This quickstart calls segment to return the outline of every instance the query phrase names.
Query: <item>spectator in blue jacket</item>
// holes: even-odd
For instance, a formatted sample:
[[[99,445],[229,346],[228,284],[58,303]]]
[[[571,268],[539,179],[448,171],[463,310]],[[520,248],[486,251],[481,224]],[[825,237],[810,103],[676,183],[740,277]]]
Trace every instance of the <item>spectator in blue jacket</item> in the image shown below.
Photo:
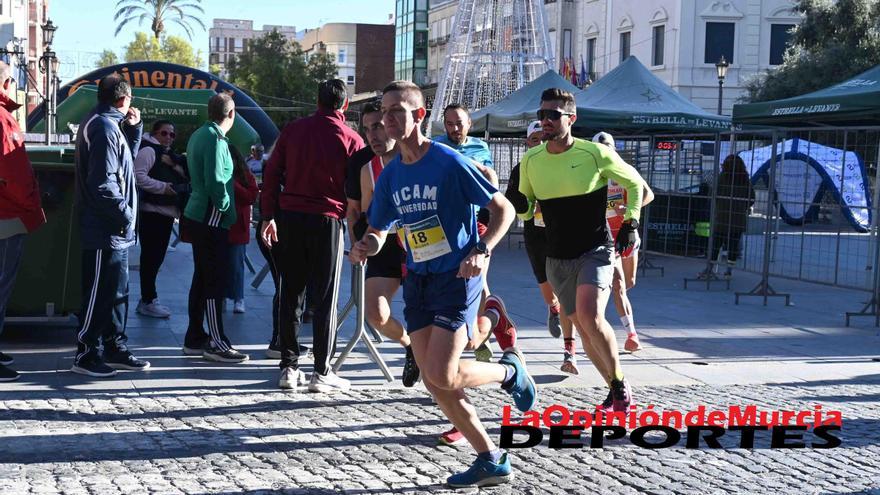
[[[127,317],[129,290],[128,249],[134,242],[138,207],[134,168],[134,157],[139,147],[142,131],[140,112],[131,106],[132,95],[130,85],[117,73],[101,78],[98,87],[98,103],[80,125],[76,138],[76,199],[82,247],[82,294],[81,327],[77,335],[77,351],[72,369],[76,373],[96,377],[114,377],[116,369],[143,370],[149,368],[150,364],[133,356],[126,346],[125,328]],[[103,345],[103,354],[99,354],[99,345]]]

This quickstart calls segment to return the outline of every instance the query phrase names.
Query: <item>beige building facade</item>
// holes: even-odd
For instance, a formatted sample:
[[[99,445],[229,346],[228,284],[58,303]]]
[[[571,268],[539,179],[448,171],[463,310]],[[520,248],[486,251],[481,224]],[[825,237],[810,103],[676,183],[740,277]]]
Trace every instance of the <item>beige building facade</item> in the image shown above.
[[[254,29],[253,20],[237,19],[214,19],[209,30],[209,67],[213,67],[219,70],[219,76],[223,78],[227,77],[227,64],[245,50],[249,40],[260,37],[265,33],[275,30],[282,34],[291,41],[296,39],[296,30],[294,26],[272,25],[264,25],[261,30]]]

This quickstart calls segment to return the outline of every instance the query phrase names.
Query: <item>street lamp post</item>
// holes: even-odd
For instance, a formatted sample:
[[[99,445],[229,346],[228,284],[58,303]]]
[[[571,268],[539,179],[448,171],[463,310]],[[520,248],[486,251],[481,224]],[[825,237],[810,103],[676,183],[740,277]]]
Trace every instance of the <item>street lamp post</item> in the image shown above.
[[[25,40],[24,38],[13,37],[11,43],[12,51],[5,47],[0,47],[0,55],[6,55],[10,68],[15,68],[19,69],[19,73],[14,77],[19,78],[18,74],[25,73],[22,81],[17,82],[24,85],[25,94],[27,94],[27,85],[28,83],[27,68],[24,57],[25,53],[23,47]],[[16,110],[16,112],[22,111],[26,117],[27,113],[27,106],[25,105],[20,110]],[[15,61],[13,64],[13,56]]]
[[[54,51],[51,50],[51,46],[57,26],[54,25],[51,20],[47,20],[46,24],[41,26],[44,44],[44,52],[40,59],[40,71],[45,74],[44,119],[46,126],[45,140],[47,145],[52,144],[52,135],[55,130],[55,116],[56,111],[55,106],[56,98],[55,91],[56,75],[58,70],[59,62]]]
[[[719,87],[718,98],[718,109],[717,113],[720,115],[722,114],[723,92],[723,86],[724,80],[726,76],[729,65],[724,56],[722,55],[718,62],[715,64],[717,72],[718,82]]]

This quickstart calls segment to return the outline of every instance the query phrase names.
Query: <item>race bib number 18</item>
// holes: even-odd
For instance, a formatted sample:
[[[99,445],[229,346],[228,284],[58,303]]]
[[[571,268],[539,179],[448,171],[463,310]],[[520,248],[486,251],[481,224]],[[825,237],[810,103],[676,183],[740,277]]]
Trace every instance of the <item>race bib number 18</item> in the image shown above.
[[[451,248],[437,214],[424,220],[404,226],[408,246],[415,262],[424,262],[434,259],[451,252]]]

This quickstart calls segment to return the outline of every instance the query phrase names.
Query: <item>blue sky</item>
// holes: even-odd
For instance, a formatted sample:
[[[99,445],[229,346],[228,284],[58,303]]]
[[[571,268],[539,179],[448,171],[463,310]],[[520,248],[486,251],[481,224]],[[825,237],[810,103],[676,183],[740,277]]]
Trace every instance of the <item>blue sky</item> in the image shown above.
[[[149,22],[145,21],[143,26],[138,27],[136,22],[129,23],[119,35],[114,37],[115,26],[114,19],[116,0],[85,1],[77,0],[52,0],[50,4],[50,17],[58,27],[53,45],[62,61],[61,74],[63,81],[77,76],[91,68],[97,55],[104,49],[111,49],[121,55],[125,45],[132,40],[137,30],[149,32]],[[209,28],[214,18],[237,18],[253,20],[256,28],[261,28],[263,24],[294,25],[297,29],[312,28],[328,22],[385,23],[389,14],[394,12],[394,0],[202,0],[201,4],[205,12],[203,22]],[[194,47],[202,51],[202,58],[207,61],[208,33],[197,28],[192,41]],[[173,24],[167,24],[169,33],[185,37],[183,30]]]

